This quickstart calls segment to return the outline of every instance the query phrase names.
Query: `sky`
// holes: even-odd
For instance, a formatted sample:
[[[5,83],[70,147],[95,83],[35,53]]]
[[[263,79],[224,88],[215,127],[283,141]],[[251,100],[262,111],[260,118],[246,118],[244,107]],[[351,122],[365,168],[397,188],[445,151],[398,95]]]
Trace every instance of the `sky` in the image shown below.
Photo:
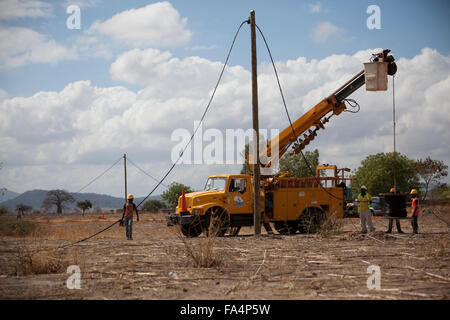
[[[395,82],[397,151],[413,159],[430,157],[450,164],[450,100],[447,94],[450,88],[449,1],[432,0],[365,1],[360,0],[322,1],[267,0],[227,1],[186,0],[168,1],[69,0],[59,1],[27,0],[0,0],[0,187],[19,192],[35,189],[65,189],[72,192],[78,191],[125,155],[154,178],[160,179],[171,166],[173,155],[181,141],[174,139],[174,132],[181,130],[192,132],[207,104],[218,78],[233,37],[241,22],[248,19],[250,10],[255,10],[256,22],[266,37],[276,64],[291,117],[295,120],[361,70],[372,54],[390,48],[398,66]],[[364,158],[371,154],[393,151],[392,80],[390,76],[388,91],[368,92],[363,87],[352,95],[362,108],[357,114],[345,113],[333,118],[306,150],[319,149],[320,162],[356,169]],[[200,154],[209,150],[211,133],[225,136],[227,130],[251,129],[251,81],[250,28],[246,23],[240,31],[222,80],[203,124],[204,141],[200,143]],[[288,124],[269,58],[259,34],[257,38],[258,60],[259,128],[283,130]],[[197,164],[181,164],[176,167],[163,183],[179,182],[201,190],[210,174],[239,173],[240,164],[203,163]],[[82,191],[123,196],[123,163],[119,163]],[[155,181],[128,163],[128,190],[138,196],[147,195],[155,185]],[[232,152],[238,160],[240,151],[224,141],[223,153]],[[377,5],[379,15],[368,8]],[[159,195],[166,188],[162,186],[154,192]]]

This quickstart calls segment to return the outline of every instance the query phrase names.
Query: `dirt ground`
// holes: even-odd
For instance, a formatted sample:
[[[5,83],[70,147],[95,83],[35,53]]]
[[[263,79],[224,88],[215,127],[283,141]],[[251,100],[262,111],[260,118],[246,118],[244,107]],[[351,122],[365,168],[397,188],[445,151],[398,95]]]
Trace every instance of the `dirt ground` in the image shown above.
[[[394,233],[385,235],[388,221],[382,217],[374,217],[376,232],[368,235],[356,234],[360,230],[358,218],[343,218],[341,228],[334,234],[310,235],[298,234],[289,236],[264,234],[257,237],[251,236],[253,228],[244,228],[237,237],[227,236],[215,239],[213,246],[213,257],[217,262],[214,267],[200,268],[194,266],[185,244],[178,236],[175,228],[167,227],[163,214],[143,214],[140,222],[133,225],[134,241],[126,240],[123,227],[116,225],[98,236],[69,248],[52,252],[40,251],[66,244],[99,231],[118,219],[118,215],[106,215],[106,220],[101,220],[98,215],[64,215],[64,217],[52,215],[28,216],[23,218],[38,226],[33,234],[19,237],[3,236],[0,240],[0,299],[284,299],[450,299],[449,229],[447,224],[450,220],[450,207],[424,210],[419,219],[419,235],[413,235],[410,220],[402,220],[403,234]],[[64,268],[55,273],[23,274],[20,263],[24,250],[48,259],[55,258],[55,254],[67,260]],[[80,266],[81,289],[68,289],[66,283],[70,275],[65,270],[70,263]],[[187,240],[187,245],[198,253],[203,249],[208,238],[202,237]],[[380,288],[368,289],[375,272],[370,267],[380,270]]]

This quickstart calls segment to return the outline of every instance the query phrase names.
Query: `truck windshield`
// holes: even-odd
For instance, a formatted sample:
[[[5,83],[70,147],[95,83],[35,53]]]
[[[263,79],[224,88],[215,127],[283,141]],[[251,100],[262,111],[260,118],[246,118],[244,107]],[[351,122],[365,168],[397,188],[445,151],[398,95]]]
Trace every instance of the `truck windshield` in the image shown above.
[[[209,177],[207,182],[205,186],[205,191],[214,190],[225,190],[225,189],[227,178],[223,177],[212,177],[214,178]]]

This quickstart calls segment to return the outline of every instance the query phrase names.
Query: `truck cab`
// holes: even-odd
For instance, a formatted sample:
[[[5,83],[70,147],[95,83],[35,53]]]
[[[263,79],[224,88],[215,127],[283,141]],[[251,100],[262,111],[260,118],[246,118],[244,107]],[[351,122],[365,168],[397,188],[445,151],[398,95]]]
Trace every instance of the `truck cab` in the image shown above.
[[[203,231],[208,231],[212,219],[214,219],[216,224],[220,224],[220,228],[219,234],[224,233],[230,227],[250,226],[253,225],[253,192],[252,179],[250,175],[242,174],[234,174],[230,175],[213,175],[208,178],[203,190],[186,194],[185,197],[187,211],[181,211],[181,205],[182,197],[180,196],[178,201],[178,205],[175,213],[168,216],[168,224],[180,224],[183,234],[190,236],[197,236]],[[262,191],[261,196],[261,207],[264,211],[264,198]]]

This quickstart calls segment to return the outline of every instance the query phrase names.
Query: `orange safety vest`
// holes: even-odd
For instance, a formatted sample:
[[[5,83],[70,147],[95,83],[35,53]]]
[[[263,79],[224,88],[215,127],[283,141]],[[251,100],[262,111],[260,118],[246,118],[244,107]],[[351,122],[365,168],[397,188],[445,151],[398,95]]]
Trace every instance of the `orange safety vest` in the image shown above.
[[[127,202],[125,205],[125,217],[128,218],[133,217],[133,214],[135,206],[134,203]]]
[[[418,198],[414,198],[412,201],[411,206],[411,216],[419,216],[420,212],[419,200]],[[414,210],[417,208],[415,215],[414,214]]]

